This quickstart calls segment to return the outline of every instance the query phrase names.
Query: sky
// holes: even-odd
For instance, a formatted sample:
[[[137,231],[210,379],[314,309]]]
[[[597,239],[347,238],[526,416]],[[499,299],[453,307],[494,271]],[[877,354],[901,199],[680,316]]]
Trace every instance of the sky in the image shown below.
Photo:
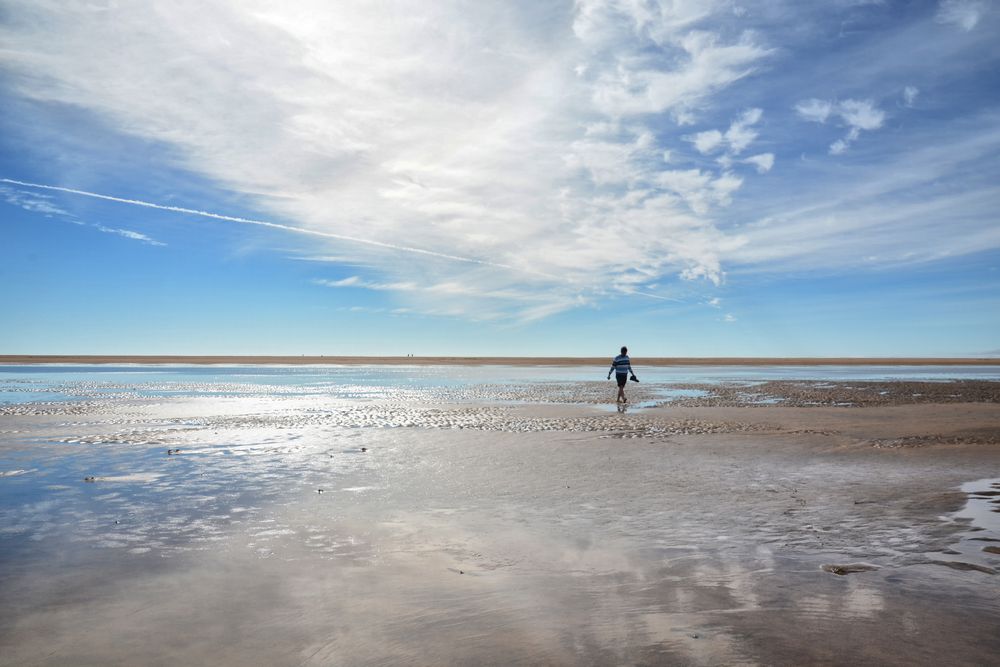
[[[715,356],[1000,356],[1000,5],[987,0],[782,2],[618,0],[468,2],[0,0],[0,309],[1,354],[181,354],[610,356],[626,344],[634,357]]]

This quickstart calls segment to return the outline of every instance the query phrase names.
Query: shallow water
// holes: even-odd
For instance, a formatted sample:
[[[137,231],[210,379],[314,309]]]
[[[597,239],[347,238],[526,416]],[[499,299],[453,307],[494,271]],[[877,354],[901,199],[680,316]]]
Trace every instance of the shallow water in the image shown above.
[[[222,366],[4,365],[0,367],[0,403],[103,398],[120,394],[136,397],[169,397],[207,395],[320,395],[335,398],[389,398],[432,389],[466,387],[485,384],[520,385],[550,382],[572,382],[601,380],[607,369],[590,367],[448,366]],[[637,363],[637,373],[644,383],[681,383],[760,382],[770,380],[921,380],[942,381],[954,379],[1000,380],[1000,366],[892,366],[652,367],[644,369]]]
[[[966,483],[962,487],[962,491],[969,495],[966,507],[954,516],[960,518],[966,518],[971,519],[973,527],[993,533],[995,537],[1000,538],[1000,478],[978,480]]]

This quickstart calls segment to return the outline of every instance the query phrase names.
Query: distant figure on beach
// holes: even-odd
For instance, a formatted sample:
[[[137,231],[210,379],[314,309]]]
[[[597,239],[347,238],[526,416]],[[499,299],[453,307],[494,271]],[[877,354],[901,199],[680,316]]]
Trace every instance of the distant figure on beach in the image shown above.
[[[631,374],[633,380],[638,381],[631,368],[627,347],[622,345],[621,353],[612,360],[610,369],[607,377],[610,379],[612,371],[615,373],[618,387],[618,395],[615,402],[626,403],[627,399],[624,392],[624,388]]]

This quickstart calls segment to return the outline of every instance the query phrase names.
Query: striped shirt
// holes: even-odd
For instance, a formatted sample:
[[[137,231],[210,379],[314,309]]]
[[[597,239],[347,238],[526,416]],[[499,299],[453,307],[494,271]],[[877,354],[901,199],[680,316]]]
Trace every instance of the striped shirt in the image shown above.
[[[622,375],[632,373],[629,356],[625,354],[620,354],[613,359],[611,363],[611,367],[616,373]]]

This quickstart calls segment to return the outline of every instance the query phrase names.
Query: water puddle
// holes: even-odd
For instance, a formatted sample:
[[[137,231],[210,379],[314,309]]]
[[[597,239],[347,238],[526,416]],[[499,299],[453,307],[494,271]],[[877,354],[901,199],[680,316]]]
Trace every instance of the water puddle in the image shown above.
[[[616,411],[620,413],[625,413],[632,410],[655,407],[670,403],[674,401],[690,398],[702,398],[710,395],[709,391],[693,389],[656,388],[655,393],[655,398],[621,404],[609,404],[599,405],[600,409],[607,411]]]
[[[599,404],[595,407],[606,412],[616,412],[624,414],[641,409],[655,407],[662,402],[658,400],[647,400],[645,401],[630,401],[626,403]]]
[[[957,518],[970,518],[974,528],[980,528],[984,532],[990,533],[992,537],[1000,539],[1000,478],[977,480],[962,485],[961,490],[968,495],[967,505],[953,516]]]
[[[947,560],[934,560],[933,563],[959,570],[973,570],[989,574],[997,574],[1000,570],[1000,478],[988,478],[963,484],[960,489],[967,494],[966,505],[959,511],[951,515],[951,519],[969,521],[969,528],[960,541],[945,552],[951,557]]]

